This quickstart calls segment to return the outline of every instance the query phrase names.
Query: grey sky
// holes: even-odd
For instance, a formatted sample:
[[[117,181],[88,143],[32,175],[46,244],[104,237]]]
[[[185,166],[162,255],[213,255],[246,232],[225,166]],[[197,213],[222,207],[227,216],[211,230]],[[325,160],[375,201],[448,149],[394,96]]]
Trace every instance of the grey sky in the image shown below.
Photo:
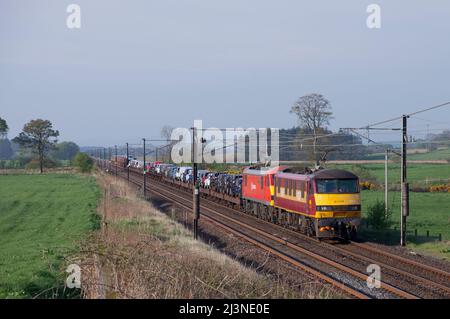
[[[450,100],[449,80],[450,68],[450,1],[374,1],[348,0],[344,1],[188,0],[126,1],[104,0],[47,0],[0,0],[0,116],[7,120],[11,128],[10,137],[16,136],[25,122],[38,117],[50,119],[61,132],[61,140],[72,140],[82,145],[116,144],[137,141],[142,137],[159,137],[160,128],[165,124],[189,127],[194,119],[203,119],[205,127],[292,127],[297,122],[289,112],[290,106],[299,96],[313,92],[322,93],[331,101],[335,115],[331,128],[363,125]],[[430,123],[432,130],[450,126],[450,107],[442,110],[424,114],[411,123],[419,136]],[[382,29],[372,31],[366,27],[366,6],[371,3],[380,4],[382,9]],[[71,3],[80,4],[82,11],[82,29],[72,31],[66,27],[66,6]]]

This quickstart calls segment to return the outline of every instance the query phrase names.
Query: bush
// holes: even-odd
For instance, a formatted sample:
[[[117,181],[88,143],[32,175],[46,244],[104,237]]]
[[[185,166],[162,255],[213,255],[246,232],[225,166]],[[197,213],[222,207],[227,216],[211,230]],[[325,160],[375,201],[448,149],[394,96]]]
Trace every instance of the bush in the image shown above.
[[[74,162],[75,166],[83,173],[87,173],[91,172],[94,165],[92,158],[91,158],[85,153],[78,153],[75,157]]]
[[[28,162],[25,166],[25,168],[30,169],[39,169],[40,167],[40,161],[37,159],[32,159],[32,160]],[[57,167],[57,165],[58,163],[50,159],[44,159],[43,167],[46,168],[52,168]]]
[[[24,168],[24,164],[22,161],[16,160],[0,160],[0,169],[11,169]]]
[[[429,187],[429,191],[432,192],[450,192],[450,184],[446,185],[436,185]]]
[[[375,176],[372,174],[371,170],[361,165],[352,165],[351,169],[349,170],[352,172],[359,177],[359,178],[361,182],[365,182],[376,185],[377,184],[377,180]]]
[[[375,229],[380,230],[388,228],[390,225],[390,211],[385,212],[385,205],[384,201],[377,200],[374,204],[368,207],[368,211],[366,219],[369,225],[373,227]]]
[[[360,182],[360,186],[361,190],[376,190],[380,187],[379,186],[373,183],[366,181],[362,182]]]

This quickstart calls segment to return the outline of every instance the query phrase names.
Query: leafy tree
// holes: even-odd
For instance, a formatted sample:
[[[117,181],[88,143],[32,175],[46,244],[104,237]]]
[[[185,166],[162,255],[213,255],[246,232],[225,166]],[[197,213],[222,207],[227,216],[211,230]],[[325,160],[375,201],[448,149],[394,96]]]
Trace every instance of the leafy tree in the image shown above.
[[[79,170],[84,173],[88,173],[91,172],[94,165],[94,163],[91,157],[90,157],[85,153],[79,153],[75,156],[74,163],[76,167],[78,167]]]
[[[9,128],[6,121],[2,118],[0,116],[0,139],[5,138],[9,130]]]
[[[61,160],[73,160],[80,150],[79,146],[73,142],[62,142],[57,144],[56,144],[54,149],[51,153],[51,155],[54,159]]]
[[[0,117],[0,160],[6,160],[11,159],[14,153],[12,149],[10,141],[6,138],[9,128],[7,124],[6,120]]]
[[[7,139],[0,139],[0,160],[7,160],[11,159],[14,153],[9,140]]]
[[[34,153],[38,155],[39,164],[40,172],[43,173],[44,162],[47,153],[53,148],[57,141],[56,139],[59,135],[58,131],[53,129],[52,123],[47,120],[37,119],[31,121],[24,126],[23,130],[13,141],[25,148],[31,149]]]

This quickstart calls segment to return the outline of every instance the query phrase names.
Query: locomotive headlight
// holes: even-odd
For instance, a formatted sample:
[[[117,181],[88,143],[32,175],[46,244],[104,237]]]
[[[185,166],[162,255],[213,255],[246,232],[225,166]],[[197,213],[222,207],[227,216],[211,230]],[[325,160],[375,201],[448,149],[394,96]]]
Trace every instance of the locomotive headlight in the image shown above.
[[[317,211],[335,211],[339,212],[352,211],[359,211],[361,210],[361,206],[359,205],[343,205],[339,206],[317,206]]]
[[[333,211],[333,207],[331,206],[317,206],[317,210],[320,211]]]

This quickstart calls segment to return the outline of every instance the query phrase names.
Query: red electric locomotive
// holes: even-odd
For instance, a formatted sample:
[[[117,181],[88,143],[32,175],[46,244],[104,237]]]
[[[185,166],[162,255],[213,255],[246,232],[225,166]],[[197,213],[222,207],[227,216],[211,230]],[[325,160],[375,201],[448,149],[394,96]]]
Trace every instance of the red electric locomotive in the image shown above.
[[[242,202],[244,210],[264,219],[270,220],[272,211],[269,207],[273,207],[274,201],[274,176],[277,172],[286,168],[285,166],[267,167],[254,166],[246,168],[243,172],[242,189]]]

